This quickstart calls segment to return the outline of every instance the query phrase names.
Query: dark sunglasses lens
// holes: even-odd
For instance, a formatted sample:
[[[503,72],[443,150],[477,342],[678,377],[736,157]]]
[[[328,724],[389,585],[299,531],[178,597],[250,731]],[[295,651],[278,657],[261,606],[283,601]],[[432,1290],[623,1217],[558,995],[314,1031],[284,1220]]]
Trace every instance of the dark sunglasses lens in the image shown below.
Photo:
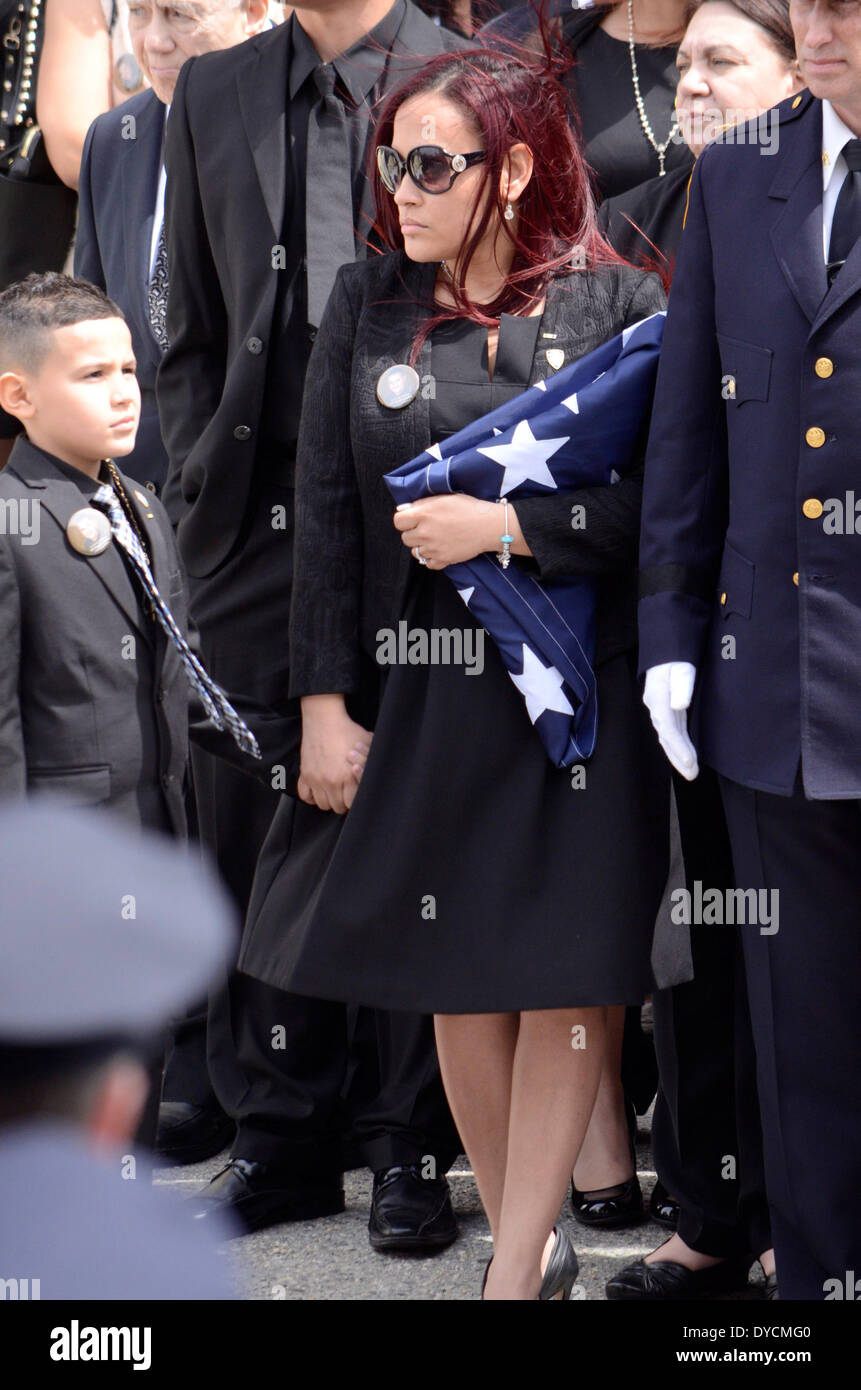
[[[396,152],[389,147],[379,146],[377,150],[377,164],[381,179],[386,190],[392,194],[396,191],[401,179],[401,167],[400,160]]]
[[[430,193],[447,191],[452,182],[452,171],[449,157],[438,147],[418,147],[410,153],[409,172],[414,181],[422,188]]]

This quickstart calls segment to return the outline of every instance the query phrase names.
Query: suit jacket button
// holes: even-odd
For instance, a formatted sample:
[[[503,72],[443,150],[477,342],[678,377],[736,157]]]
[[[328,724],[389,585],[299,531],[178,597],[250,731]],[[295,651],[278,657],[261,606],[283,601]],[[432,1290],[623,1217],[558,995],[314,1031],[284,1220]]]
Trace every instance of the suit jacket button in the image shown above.
[[[825,443],[825,432],[819,427],[810,427],[806,432],[805,437],[806,441],[811,448],[820,448]]]
[[[162,775],[162,784],[165,790],[169,790],[174,784],[176,780],[174,774],[170,773]]]
[[[157,486],[155,482],[151,481],[147,481],[145,484],[146,489],[153,493],[157,493]]]
[[[833,361],[827,357],[818,357],[814,365],[814,370],[817,376],[824,379],[828,378],[833,374],[834,368]]]
[[[798,572],[795,572],[792,577],[794,585],[798,588],[799,582],[799,576]]]
[[[308,337],[310,342],[313,343],[315,340],[317,333],[317,329],[314,327],[309,327],[308,332]]]
[[[164,684],[162,683],[157,687],[156,698],[157,703],[161,704],[165,701],[166,690]]]
[[[814,498],[809,498],[804,501],[802,508],[803,514],[810,519],[818,519],[822,514],[824,509],[821,500]]]
[[[727,601],[727,595],[725,591],[720,594],[720,603],[723,607]]]
[[[250,427],[246,425],[239,425],[233,429],[234,438],[240,441],[245,441],[250,438],[252,432]]]
[[[249,352],[253,355],[259,355],[263,350],[263,342],[259,337],[253,336],[247,341],[246,345]]]

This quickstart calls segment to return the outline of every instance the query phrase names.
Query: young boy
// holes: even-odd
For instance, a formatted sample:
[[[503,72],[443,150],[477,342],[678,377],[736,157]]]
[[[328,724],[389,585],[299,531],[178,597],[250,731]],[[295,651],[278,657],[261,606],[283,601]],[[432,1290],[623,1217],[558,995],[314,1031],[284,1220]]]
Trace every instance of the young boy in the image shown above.
[[[114,461],[133,450],[141,402],[129,330],[118,308],[96,286],[59,274],[32,275],[0,294],[0,405],[24,425],[0,480],[0,797],[50,793],[82,805],[105,806],[134,824],[185,836],[184,794],[190,711],[196,737],[207,747],[268,780],[274,762],[290,767],[298,738],[294,721],[245,702],[243,708],[254,716],[267,757],[260,757],[254,736],[198,663],[196,634],[188,629],[186,590],[171,526],[158,499],[122,474]]]

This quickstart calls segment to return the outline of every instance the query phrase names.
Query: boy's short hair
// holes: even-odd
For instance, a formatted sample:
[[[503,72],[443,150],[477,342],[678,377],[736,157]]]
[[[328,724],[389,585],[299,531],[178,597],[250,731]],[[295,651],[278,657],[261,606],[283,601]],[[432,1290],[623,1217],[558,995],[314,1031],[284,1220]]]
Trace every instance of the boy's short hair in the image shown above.
[[[37,373],[51,348],[51,334],[55,329],[87,321],[117,317],[125,321],[124,313],[101,289],[88,281],[55,272],[28,275],[0,293],[0,373],[18,368]]]

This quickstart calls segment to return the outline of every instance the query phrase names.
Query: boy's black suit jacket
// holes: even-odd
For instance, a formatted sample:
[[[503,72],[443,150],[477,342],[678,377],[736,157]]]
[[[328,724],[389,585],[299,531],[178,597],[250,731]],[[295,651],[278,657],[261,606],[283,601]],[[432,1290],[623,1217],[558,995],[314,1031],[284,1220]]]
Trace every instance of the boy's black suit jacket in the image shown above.
[[[235,697],[241,713],[253,723],[264,755],[260,764],[240,752],[229,735],[212,726],[187,680],[178,651],[160,626],[145,615],[138,588],[115,541],[100,556],[81,556],[69,543],[65,530],[73,513],[88,506],[98,484],[80,483],[22,434],[0,479],[0,798],[46,793],[85,805],[109,807],[134,824],[185,835],[184,790],[190,719],[195,740],[238,766],[269,781],[274,762],[294,769],[299,723]],[[121,474],[141,531],[149,544],[155,583],[194,649],[199,644],[188,619],[186,586],[172,528],[158,499]]]

